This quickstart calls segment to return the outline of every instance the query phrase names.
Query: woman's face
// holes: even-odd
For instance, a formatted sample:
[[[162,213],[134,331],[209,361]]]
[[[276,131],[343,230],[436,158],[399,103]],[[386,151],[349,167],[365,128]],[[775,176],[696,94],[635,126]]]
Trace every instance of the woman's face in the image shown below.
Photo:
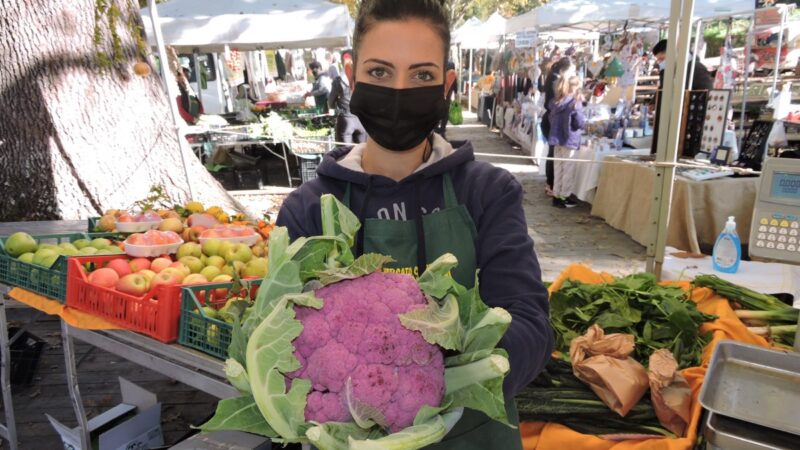
[[[377,23],[364,35],[357,52],[358,58],[355,77],[357,82],[397,89],[404,89],[444,85],[443,96],[456,77],[454,70],[446,71],[443,65],[445,58],[442,40],[434,29],[424,21],[413,19],[404,21],[386,21]]]

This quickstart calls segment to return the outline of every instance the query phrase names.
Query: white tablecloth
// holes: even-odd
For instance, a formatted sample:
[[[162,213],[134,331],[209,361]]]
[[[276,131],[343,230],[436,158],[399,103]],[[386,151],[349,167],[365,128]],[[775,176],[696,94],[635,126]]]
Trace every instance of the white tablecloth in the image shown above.
[[[580,200],[592,203],[598,186],[602,165],[601,163],[606,156],[612,156],[646,155],[650,153],[650,149],[625,149],[618,151],[613,150],[605,151],[600,148],[600,144],[595,143],[582,146],[576,154],[574,158],[577,160],[588,160],[595,161],[595,163],[579,162],[577,164],[575,175],[575,194]]]
[[[742,261],[736,274],[719,273],[713,270],[711,257],[707,256],[703,259],[683,259],[669,255],[679,251],[668,246],[662,272],[662,279],[670,281],[689,281],[702,274],[712,274],[731,282],[765,294],[780,294],[787,293],[794,296],[794,308],[800,308],[800,266],[776,263],[767,263],[747,261]]]

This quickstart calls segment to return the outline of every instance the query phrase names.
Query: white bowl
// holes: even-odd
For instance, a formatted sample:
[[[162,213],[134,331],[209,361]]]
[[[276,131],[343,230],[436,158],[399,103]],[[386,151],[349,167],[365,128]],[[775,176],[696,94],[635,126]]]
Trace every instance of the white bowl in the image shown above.
[[[182,239],[180,242],[170,244],[156,245],[134,245],[126,243],[124,245],[126,254],[133,257],[157,257],[166,254],[172,254],[176,253],[178,249],[184,242]]]
[[[245,244],[249,247],[255,245],[258,240],[258,234],[256,233],[251,236],[237,237],[226,237],[210,238],[212,237],[204,238],[203,237],[197,238],[202,245],[205,241],[212,240],[217,240],[226,242],[237,243],[241,243]]]
[[[160,225],[161,221],[152,221],[150,222],[116,222],[115,224],[117,231],[124,233],[134,233],[145,232],[150,230],[155,229]]]

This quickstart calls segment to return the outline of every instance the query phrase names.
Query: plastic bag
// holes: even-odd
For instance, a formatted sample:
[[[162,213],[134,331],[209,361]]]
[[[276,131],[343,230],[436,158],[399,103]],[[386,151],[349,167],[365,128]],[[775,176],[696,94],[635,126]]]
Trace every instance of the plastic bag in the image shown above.
[[[448,118],[449,122],[453,125],[459,125],[463,124],[463,113],[461,104],[455,101],[450,103],[449,115]]]

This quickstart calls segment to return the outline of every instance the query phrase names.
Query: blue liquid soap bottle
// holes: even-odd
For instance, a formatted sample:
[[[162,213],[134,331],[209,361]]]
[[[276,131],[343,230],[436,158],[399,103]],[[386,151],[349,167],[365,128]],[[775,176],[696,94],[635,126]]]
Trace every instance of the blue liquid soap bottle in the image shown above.
[[[712,258],[714,270],[719,272],[728,273],[737,273],[741,259],[741,243],[736,230],[735,217],[729,217],[724,230],[720,234],[713,249],[713,254]]]

